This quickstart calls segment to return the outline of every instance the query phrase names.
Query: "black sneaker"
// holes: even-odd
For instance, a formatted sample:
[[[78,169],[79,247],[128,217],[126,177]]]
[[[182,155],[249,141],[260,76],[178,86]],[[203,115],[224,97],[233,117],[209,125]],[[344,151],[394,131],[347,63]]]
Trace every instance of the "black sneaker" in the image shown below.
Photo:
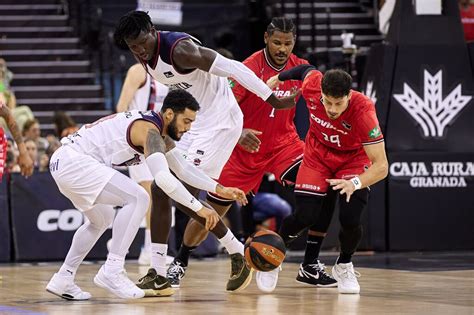
[[[243,256],[239,252],[234,254],[230,255],[231,259],[231,274],[229,279],[227,283],[226,290],[229,291],[236,292],[245,289],[250,283],[252,279],[252,270],[247,265]]]
[[[319,287],[337,287],[337,281],[330,275],[325,271],[324,265],[318,259],[317,263],[304,266],[301,263],[296,280],[298,282],[303,283]]]
[[[175,288],[179,288],[180,286],[180,281],[185,275],[186,267],[180,260],[176,259],[174,259],[170,265],[167,271],[167,275],[166,276],[171,285],[171,287]]]
[[[164,296],[171,296],[174,292],[167,278],[162,276],[158,275],[154,268],[150,268],[147,274],[143,277],[138,280],[137,286],[145,292],[145,296],[151,297]]]

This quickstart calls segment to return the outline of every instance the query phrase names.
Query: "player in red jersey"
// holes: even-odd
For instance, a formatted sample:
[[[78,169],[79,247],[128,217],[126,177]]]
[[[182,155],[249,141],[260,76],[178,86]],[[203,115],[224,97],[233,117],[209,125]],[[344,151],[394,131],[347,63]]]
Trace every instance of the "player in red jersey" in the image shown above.
[[[277,86],[281,81],[298,79],[303,81],[302,94],[307,102],[310,119],[310,127],[305,144],[305,154],[297,176],[295,189],[297,210],[283,221],[280,234],[287,244],[302,231],[319,220],[323,202],[331,185],[333,190],[339,190],[341,196],[339,221],[341,225],[339,237],[341,248],[340,255],[332,271],[333,276],[338,282],[339,293],[359,293],[360,289],[351,259],[362,237],[361,214],[368,201],[368,186],[374,184],[387,176],[388,168],[383,136],[380,130],[374,105],[371,100],[364,95],[351,89],[352,79],[349,74],[341,70],[329,70],[324,76],[312,66],[302,65],[280,74],[267,81],[270,87]],[[265,282],[277,284],[278,270],[261,274]]]
[[[234,94],[244,115],[243,131],[239,142],[225,166],[218,181],[237,187],[248,193],[257,191],[265,172],[272,172],[280,183],[294,184],[298,168],[302,160],[304,148],[304,142],[300,140],[293,121],[296,109],[276,110],[234,80],[230,80]],[[295,26],[290,19],[280,18],[274,18],[268,27],[264,37],[266,47],[252,55],[243,62],[249,68],[261,79],[265,81],[281,72],[302,64],[307,65],[307,61],[299,58],[292,53],[295,42]],[[174,287],[178,287],[186,269],[190,253],[207,236],[207,232],[199,225],[191,221],[187,226],[182,245],[177,256],[168,270],[168,278]],[[318,243],[316,250],[311,251],[311,260],[307,262],[308,268],[313,268],[314,277],[310,277],[301,281],[312,279],[313,285],[336,286],[336,281],[326,273],[317,259],[321,242],[325,235],[331,219],[334,207],[333,202],[328,208],[327,222],[318,222],[320,226],[314,227],[315,231],[310,232],[309,240],[313,244]],[[208,196],[207,200],[220,215],[225,215],[233,202],[213,194]],[[274,89],[274,94],[278,97],[290,96],[292,89],[301,88],[302,83],[298,81],[286,81]],[[260,284],[257,278],[257,283],[262,290],[267,291]]]
[[[0,117],[5,119],[5,120],[14,140],[17,144],[19,151],[18,163],[20,167],[22,175],[27,176],[32,175],[34,166],[32,161],[28,153],[19,129],[12,114],[6,104],[4,99],[0,99]],[[1,182],[4,171],[4,167],[6,166],[7,148],[7,140],[3,130],[0,126],[0,180]],[[1,97],[3,98],[3,94]]]

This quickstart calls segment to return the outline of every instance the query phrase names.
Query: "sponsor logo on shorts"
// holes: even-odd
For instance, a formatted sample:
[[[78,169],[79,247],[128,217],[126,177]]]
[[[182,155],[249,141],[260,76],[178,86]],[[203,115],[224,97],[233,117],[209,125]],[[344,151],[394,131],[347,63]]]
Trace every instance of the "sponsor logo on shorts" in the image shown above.
[[[296,184],[295,188],[298,189],[310,190],[315,191],[319,191],[321,190],[320,186],[309,184]]]
[[[196,153],[200,155],[204,155],[204,151],[202,150],[197,150]]]

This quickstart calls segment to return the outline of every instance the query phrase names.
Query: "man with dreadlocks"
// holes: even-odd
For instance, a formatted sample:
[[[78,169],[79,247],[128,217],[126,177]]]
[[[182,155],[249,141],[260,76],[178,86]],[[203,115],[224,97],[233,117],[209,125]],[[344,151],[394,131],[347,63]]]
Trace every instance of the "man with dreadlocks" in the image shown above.
[[[218,178],[240,137],[243,125],[243,115],[228,84],[227,77],[233,77],[241,84],[277,109],[290,108],[295,105],[295,95],[280,99],[273,95],[272,90],[242,63],[225,58],[213,50],[202,46],[199,41],[186,33],[158,31],[154,28],[149,15],[142,11],[131,11],[121,18],[116,28],[114,36],[117,43],[122,46],[127,46],[138,60],[156,80],[174,89],[184,89],[193,95],[202,106],[191,130],[178,143],[178,147],[185,152],[188,160],[200,168],[212,178]],[[152,266],[158,266],[149,270],[149,278],[152,282],[155,271],[166,273],[166,268],[162,268],[166,261],[160,256],[167,251],[168,220],[157,221],[156,217],[163,214],[169,208],[169,199],[163,193],[158,205],[154,204],[151,212]],[[226,287],[227,291],[236,291],[244,289],[251,280],[252,272],[246,265],[243,255],[243,243],[235,247],[229,252],[232,261],[231,268],[231,275]],[[228,241],[236,240],[229,230]]]
[[[277,111],[232,79],[232,90],[244,115],[244,127],[239,142],[225,166],[218,181],[222,184],[240,188],[246,193],[256,193],[266,172],[273,173],[280,184],[293,185],[303,157],[304,143],[299,137],[294,124],[295,108],[283,111]],[[296,37],[296,28],[291,19],[277,17],[272,19],[264,35],[265,48],[256,52],[248,58],[243,63],[265,81],[283,71],[308,62],[292,53]],[[297,281],[320,287],[333,287],[338,285],[335,279],[325,272],[323,265],[318,260],[320,248],[333,214],[335,198],[328,198],[318,224],[310,228],[304,263],[300,266]],[[173,287],[179,287],[186,270],[191,251],[205,239],[209,233],[192,219],[186,229],[183,242],[177,256],[169,267],[167,277]],[[209,193],[206,201],[222,216],[228,211],[233,201]],[[298,81],[286,81],[274,89],[273,93],[278,97],[290,96],[292,88],[301,88],[302,83]],[[269,284],[258,276],[262,274],[257,272],[257,286],[264,292],[274,291],[273,282]]]

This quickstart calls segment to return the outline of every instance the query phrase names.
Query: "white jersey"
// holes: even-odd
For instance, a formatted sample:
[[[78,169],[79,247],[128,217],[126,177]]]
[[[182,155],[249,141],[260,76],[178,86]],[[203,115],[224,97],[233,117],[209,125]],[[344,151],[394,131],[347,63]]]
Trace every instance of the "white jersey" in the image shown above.
[[[133,110],[104,117],[91,124],[87,124],[82,127],[75,133],[61,140],[61,144],[69,146],[76,151],[85,154],[110,167],[115,166],[125,166],[136,165],[144,162],[144,156],[141,148],[134,147],[129,140],[129,126],[135,121],[140,119],[149,121],[155,124],[161,132],[163,125],[163,121],[161,115],[151,111],[144,112]]]
[[[172,51],[178,41],[188,39],[196,40],[189,35],[184,33],[174,32],[158,32],[158,49],[159,53],[152,62],[153,66],[147,65],[148,70],[156,80],[172,89],[183,89],[193,95],[200,105],[200,109],[197,114],[196,120],[191,127],[190,133],[198,133],[205,131],[230,128],[236,125],[236,121],[242,120],[243,115],[230,87],[227,78],[214,75],[199,69],[196,69],[187,73],[180,73],[173,67],[171,59]]]
[[[150,74],[146,73],[146,80],[142,87],[141,87],[136,91],[132,100],[129,106],[129,110],[138,110],[143,111],[152,110],[158,113],[160,111],[163,104],[163,101],[167,94],[169,89],[168,87],[160,83],[152,78]]]

